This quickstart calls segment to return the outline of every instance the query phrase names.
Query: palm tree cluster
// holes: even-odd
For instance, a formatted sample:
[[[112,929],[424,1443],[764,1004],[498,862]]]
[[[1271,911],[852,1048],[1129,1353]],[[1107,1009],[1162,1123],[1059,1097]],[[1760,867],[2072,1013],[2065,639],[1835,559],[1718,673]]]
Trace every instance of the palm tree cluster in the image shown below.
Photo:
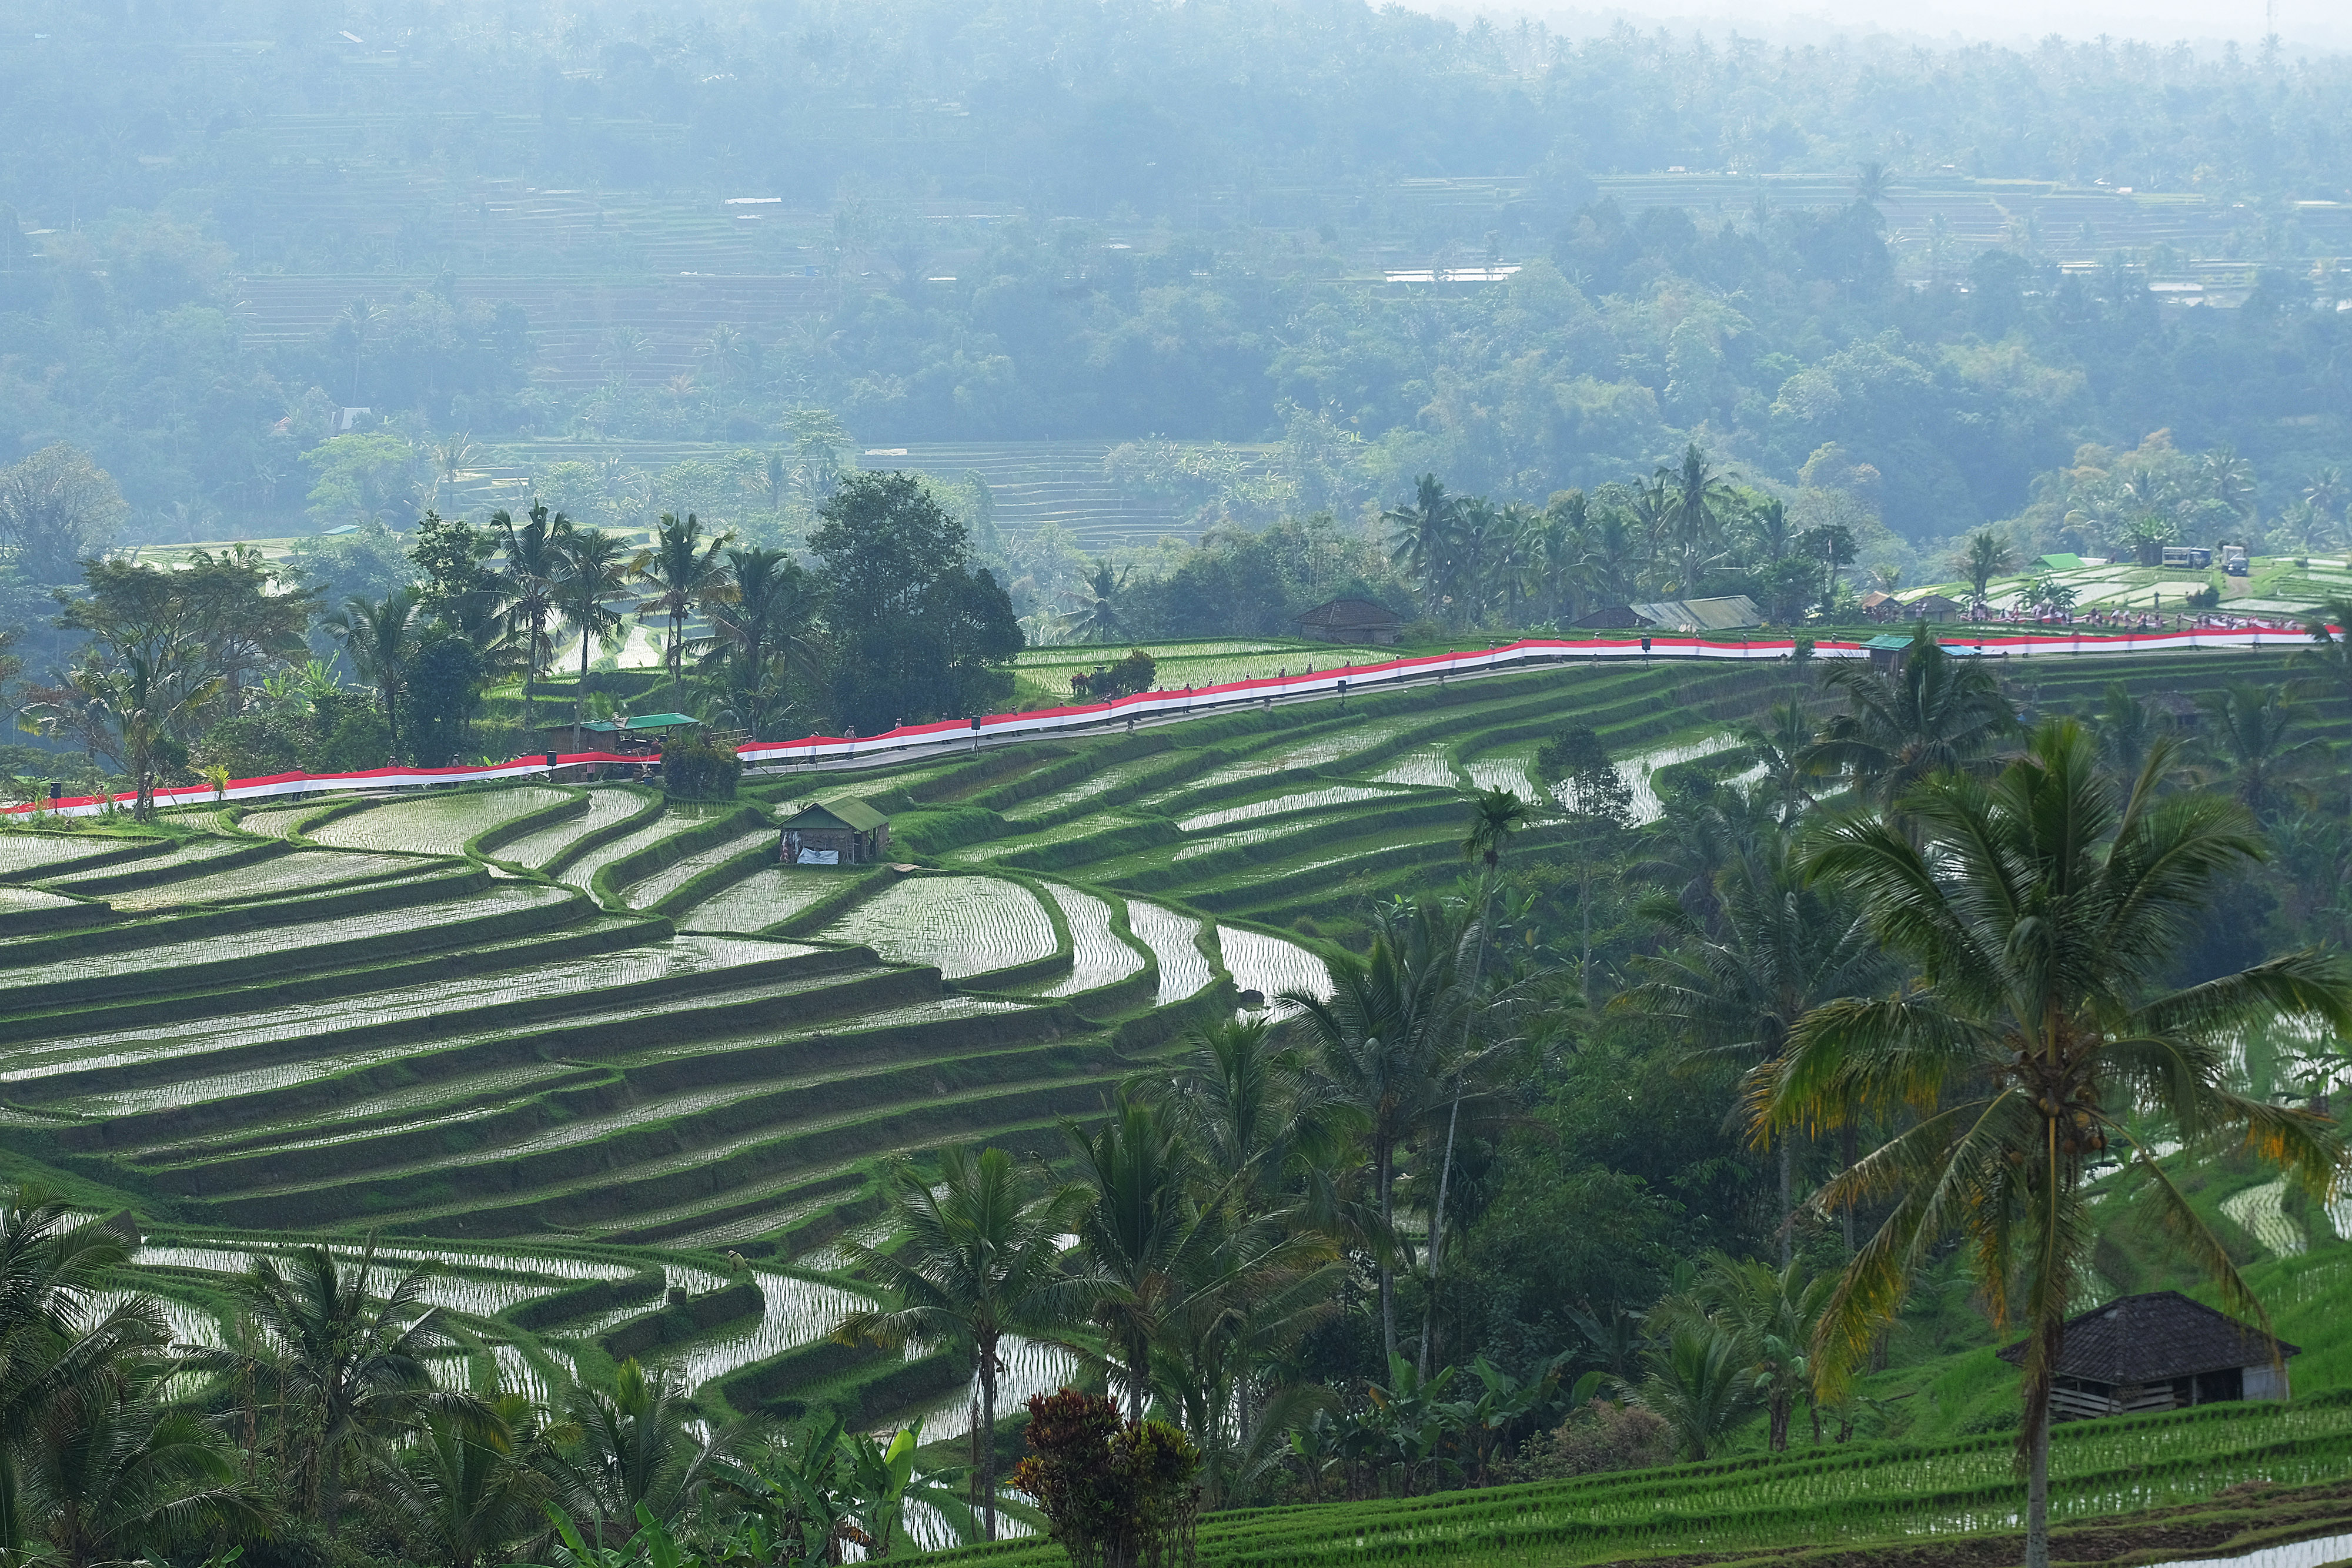
[[[233,1286],[235,1310],[216,1344],[173,1343],[163,1303],[115,1284],[138,1237],[30,1190],[0,1193],[0,1551],[10,1563],[51,1562],[75,1568],[142,1561],[232,1559],[240,1544],[449,1564],[453,1568],[531,1560],[616,1568],[700,1558],[761,1564],[837,1564],[851,1543],[877,1559],[904,1542],[908,1506],[928,1504],[952,1535],[971,1533],[956,1478],[916,1464],[916,1431],[881,1439],[845,1433],[836,1420],[792,1435],[756,1423],[717,1427],[699,1417],[671,1376],[625,1361],[611,1383],[565,1385],[552,1406],[497,1385],[445,1385],[436,1367],[466,1368],[471,1337],[425,1300],[434,1265],[386,1266],[371,1240],[345,1258],[315,1245],[255,1257]]]
[[[2027,1343],[2021,1442],[2033,1560],[2045,1562],[2051,1372],[2101,1228],[2091,1177],[2121,1167],[2234,1311],[2262,1316],[2224,1248],[2179,1192],[2180,1166],[2222,1146],[2276,1163],[2317,1195],[2334,1190],[2347,1158],[2331,1121],[2247,1082],[2235,1044],[2283,1021],[2352,1026],[2352,985],[2338,960],[2307,950],[2177,982],[2216,891],[2266,853],[2262,824],[2293,821],[2290,792],[2306,773],[2294,698],[2266,687],[2225,688],[2190,722],[2110,689],[2090,726],[2062,716],[2025,724],[1988,665],[1920,635],[1892,669],[1843,666],[1749,728],[1755,783],[1660,781],[1665,819],[1608,841],[1570,831],[1566,808],[1495,791],[1475,800],[1460,895],[1374,910],[1364,952],[1332,958],[1328,991],[1286,993],[1279,1022],[1234,1021],[1196,1034],[1181,1061],[1135,1078],[1097,1124],[1065,1127],[1066,1155],[1050,1168],[993,1149],[894,1178],[897,1244],[858,1255],[897,1304],[844,1322],[845,1339],[966,1345],[983,1427],[998,1412],[1002,1347],[1013,1335],[1068,1346],[1135,1416],[1168,1419],[1198,1448],[1212,1507],[1278,1496],[1370,1495],[1543,1473],[1509,1458],[1529,1433],[1577,1408],[1639,1411],[1683,1458],[1706,1458],[1736,1441],[1843,1440],[1865,1416],[1858,1383],[1916,1279],[1958,1254],[1993,1326]],[[1475,1164],[1524,1113],[1558,1037],[1620,1019],[1687,1082],[1721,1084],[1726,1128],[1759,1152],[1772,1196],[1754,1258],[1716,1251],[1676,1267],[1647,1311],[1574,1306],[1570,1341],[1500,1366],[1447,1325],[1491,1186]],[[1607,876],[1654,889],[1633,903],[1642,949],[1601,973],[1538,931],[1544,918],[1517,880],[1590,889],[1593,877],[1503,852],[1528,822],[1570,854],[1618,860]],[[1339,1341],[1359,1344],[1352,1380],[1319,1376]],[[984,1442],[973,1451],[983,1494],[995,1484]],[[1614,985],[1598,1014],[1573,1010]]]
[[[443,526],[460,536],[447,570],[431,554],[423,559],[432,582],[373,601],[354,596],[327,622],[361,680],[375,691],[396,754],[401,750],[400,715],[423,648],[436,637],[461,636],[474,647],[481,673],[520,676],[525,728],[535,727],[539,682],[578,649],[572,746],[580,747],[593,653],[619,645],[632,615],[660,631],[672,704],[688,708],[688,664],[696,665],[695,701],[708,717],[746,731],[758,731],[785,718],[792,683],[811,678],[814,597],[808,576],[786,550],[734,544],[732,534],[705,535],[695,515],[663,514],[648,549],[604,529],[582,527],[541,504],[520,520],[499,509],[478,534],[463,524]]]
[[[1433,474],[1422,476],[1411,501],[1383,513],[1392,565],[1412,588],[1425,614],[1451,629],[1559,624],[1640,597],[1683,598],[1706,593],[1749,593],[1775,622],[1799,622],[1836,598],[1838,569],[1854,560],[1852,533],[1834,523],[1794,533],[1783,501],[1717,471],[1703,448],[1692,442],[1677,464],[1659,466],[1648,479],[1556,493],[1543,507],[1452,495]]]

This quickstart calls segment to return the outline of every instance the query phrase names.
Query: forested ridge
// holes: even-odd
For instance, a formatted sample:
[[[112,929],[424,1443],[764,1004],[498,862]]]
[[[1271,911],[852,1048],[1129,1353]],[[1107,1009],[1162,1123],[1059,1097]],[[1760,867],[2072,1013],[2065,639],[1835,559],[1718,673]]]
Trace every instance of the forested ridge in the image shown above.
[[[1644,472],[1691,436],[1783,486],[1825,444],[1875,470],[1895,533],[1922,542],[2014,516],[2085,440],[2128,449],[2162,428],[2185,450],[2233,446],[2280,506],[2341,440],[2351,390],[2332,202],[2346,199],[2344,62],[2105,43],[1924,49],[1862,39],[1833,48],[1620,33],[1584,41],[1352,5],[717,7],[663,20],[622,12],[358,8],[339,19],[220,4],[137,16],[60,5],[0,47],[0,434],[23,452],[59,438],[94,451],[140,514],[125,538],[284,531],[314,481],[303,461],[357,404],[424,452],[446,434],[788,445],[793,411],[822,406],[864,440],[1284,442],[1291,507],[1350,513],[1436,470],[1456,488],[1529,498]],[[2013,192],[2006,232],[1954,231],[1937,203],[1983,176],[2179,198],[2197,222],[2145,244],[2134,221],[2040,223]],[[580,318],[530,278],[663,278],[661,298],[718,273],[782,278],[791,298],[697,304],[692,329]],[[2149,281],[2198,276],[2200,262],[2231,262],[2215,311],[2159,307]],[[1675,167],[1737,172],[1691,204],[1606,183]],[[1381,268],[1517,267],[1493,284],[1390,285]],[[494,218],[539,192],[587,204],[578,223]],[[1409,181],[1484,178],[1479,193],[1424,202]],[[322,301],[283,319],[282,274]]]

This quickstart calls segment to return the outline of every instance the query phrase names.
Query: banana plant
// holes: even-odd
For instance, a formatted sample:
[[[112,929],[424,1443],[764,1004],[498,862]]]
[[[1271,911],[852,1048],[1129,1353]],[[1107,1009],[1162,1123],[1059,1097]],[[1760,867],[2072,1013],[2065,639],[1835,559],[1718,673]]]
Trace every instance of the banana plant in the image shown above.
[[[1389,1456],[1401,1467],[1404,1491],[1412,1495],[1416,1467],[1425,1467],[1427,1479],[1433,1483],[1441,1448],[1446,1437],[1463,1430],[1468,1420],[1469,1405],[1443,1398],[1457,1376],[1457,1369],[1448,1366],[1424,1378],[1404,1356],[1391,1353],[1389,1385],[1370,1385],[1367,1391],[1374,1407],[1371,1424],[1381,1435]]]

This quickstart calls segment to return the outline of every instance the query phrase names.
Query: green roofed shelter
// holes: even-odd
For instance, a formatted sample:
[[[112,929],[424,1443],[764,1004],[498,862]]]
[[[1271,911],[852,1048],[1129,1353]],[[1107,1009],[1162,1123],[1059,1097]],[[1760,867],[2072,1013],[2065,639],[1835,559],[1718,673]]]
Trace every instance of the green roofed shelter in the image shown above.
[[[2037,558],[2035,564],[2037,568],[2051,571],[2082,570],[2086,565],[2078,555],[2064,552],[2044,554]]]
[[[690,716],[674,713],[665,713],[611,720],[591,720],[578,727],[587,732],[602,734],[634,734],[662,731],[696,726],[702,722]],[[551,727],[569,730],[571,725]]]
[[[782,821],[779,858],[785,864],[824,865],[863,863],[879,859],[887,850],[889,831],[888,818],[861,799],[845,795],[809,803]]]

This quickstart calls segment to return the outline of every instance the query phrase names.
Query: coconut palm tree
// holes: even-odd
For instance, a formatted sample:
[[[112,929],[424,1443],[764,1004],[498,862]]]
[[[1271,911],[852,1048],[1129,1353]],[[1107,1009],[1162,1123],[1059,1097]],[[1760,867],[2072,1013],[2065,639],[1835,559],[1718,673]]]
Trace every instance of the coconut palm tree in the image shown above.
[[[580,677],[575,692],[572,742],[575,752],[580,748],[592,642],[609,640],[623,628],[623,617],[611,608],[611,601],[626,592],[644,558],[616,536],[596,529],[575,529],[565,542],[554,583],[553,601],[580,641]]]
[[[694,1411],[682,1386],[666,1368],[648,1374],[632,1358],[622,1362],[610,1386],[576,1385],[566,1402],[565,1416],[573,1439],[553,1469],[572,1515],[592,1518],[597,1537],[625,1543],[638,1528],[641,1513],[662,1524],[672,1519],[713,1469],[740,1448],[744,1435],[740,1427],[696,1429]]]
[[[1809,879],[1787,834],[1767,830],[1718,880],[1718,915],[1712,930],[1691,916],[1680,901],[1664,894],[1646,901],[1643,913],[1676,943],[1662,954],[1633,960],[1641,980],[1610,1004],[1675,1032],[1690,1060],[1736,1058],[1746,1065],[1770,1064],[1786,1051],[1791,1030],[1813,1009],[1835,998],[1870,989],[1884,977],[1885,966],[1876,944],[1856,914],[1841,909],[1825,889]],[[1782,1137],[1778,1151],[1781,1267],[1788,1267],[1793,1255],[1793,1137]]]
[[[1725,524],[1738,507],[1738,496],[1727,480],[1713,470],[1705,454],[1696,442],[1690,442],[1677,467],[1659,467],[1654,482],[1663,486],[1664,503],[1658,521],[1665,541],[1679,562],[1679,580],[1684,594],[1696,592],[1706,569],[1720,558]]]
[[[1895,172],[1883,162],[1870,161],[1857,166],[1855,188],[1858,202],[1874,206],[1891,201],[1897,185]]]
[[[405,690],[409,662],[415,651],[421,591],[413,586],[400,589],[375,602],[356,595],[347,599],[342,609],[326,620],[326,629],[342,646],[360,679],[376,689],[395,758],[400,753],[398,721],[401,694]]]
[[[1752,1409],[1757,1390],[1742,1338],[1734,1327],[1701,1316],[1676,1324],[1662,1340],[1641,1352],[1643,1375],[1633,1390],[1633,1403],[1664,1421],[1674,1434],[1685,1459],[1701,1462],[1722,1443]]]
[[[1955,657],[1938,643],[1922,622],[1897,670],[1885,675],[1858,662],[1838,664],[1824,676],[1824,685],[1845,695],[1850,711],[1832,717],[1803,757],[1806,768],[1817,776],[1843,779],[1863,800],[1885,802],[1899,799],[1916,782],[1938,771],[1979,766],[2015,727],[2015,715],[1990,669],[1979,661]]]
[[[1234,1177],[1225,1195],[1238,1211],[1255,1216],[1280,1207],[1300,1195],[1327,1213],[1335,1204],[1327,1181],[1338,1155],[1339,1108],[1325,1084],[1313,1077],[1307,1057],[1286,1034],[1263,1018],[1223,1019],[1193,1030],[1159,1095],[1185,1143],[1210,1169]]]
[[[41,1190],[0,1190],[0,1561],[19,1563],[42,1510],[28,1490],[24,1459],[37,1450],[39,1436],[64,1411],[95,1410],[119,1387],[121,1370],[129,1360],[158,1352],[167,1341],[153,1301],[133,1297],[100,1312],[100,1294],[129,1254],[128,1239],[110,1223],[79,1219]]]
[[[1129,576],[1125,569],[1115,570],[1107,560],[1097,558],[1085,582],[1078,604],[1068,624],[1080,640],[1108,643],[1120,636],[1123,622],[1118,600]]]
[[[518,528],[509,513],[502,508],[490,516],[490,529],[505,559],[493,579],[502,605],[499,615],[507,640],[523,644],[525,728],[535,728],[534,706],[536,680],[553,657],[549,628],[556,611],[557,580],[563,569],[565,546],[573,528],[569,517],[559,512],[551,516],[544,503],[535,503],[530,509],[527,521]]]
[[[899,1349],[913,1339],[970,1344],[979,1393],[981,1431],[974,1437],[985,1537],[996,1538],[995,1431],[1001,1343],[1007,1333],[1041,1331],[1067,1318],[1081,1294],[1060,1270],[1060,1237],[1069,1231],[1083,1196],[1070,1189],[1037,1194],[1007,1152],[991,1147],[975,1155],[960,1148],[942,1153],[936,1187],[903,1161],[892,1165],[887,1178],[893,1229],[905,1239],[887,1253],[853,1241],[850,1260],[864,1275],[895,1292],[898,1306],[852,1312],[835,1331],[835,1340]]]
[[[2308,798],[2302,780],[2323,763],[2328,747],[2322,738],[2294,738],[2304,718],[2304,706],[2286,688],[2245,682],[2231,682],[2222,692],[2204,694],[2200,703],[2210,719],[2213,779],[2260,821],[2269,821],[2299,798]]]
[[[2341,465],[2327,465],[2315,470],[2301,494],[2301,498],[2322,525],[2332,528],[2341,525],[2345,521],[2347,505],[2352,505],[2352,482],[2348,484]]]
[[[435,471],[448,489],[450,498],[454,503],[456,486],[458,480],[467,476],[480,455],[480,449],[472,443],[468,434],[454,433],[434,444],[431,449]]]
[[[1801,703],[1792,700],[1769,707],[1765,721],[1745,726],[1738,736],[1763,770],[1762,788],[1775,804],[1780,823],[1784,828],[1792,826],[1814,802],[1808,784],[1812,777],[1801,760],[1814,740],[1813,726]]]
[[[1970,585],[1972,612],[1980,613],[1992,580],[2015,570],[2016,559],[2007,537],[1989,528],[1969,536],[1966,549],[1955,563]]]
[[[705,540],[695,515],[689,512],[682,521],[672,513],[661,516],[653,549],[642,557],[636,570],[638,578],[655,591],[635,608],[642,618],[658,616],[667,622],[669,632],[665,662],[671,676],[674,701],[682,705],[682,674],[685,647],[684,626],[689,616],[732,598],[735,585],[720,553],[734,536],[724,531]]]
[[[1696,1291],[1720,1320],[1735,1327],[1745,1343],[1754,1391],[1768,1413],[1768,1448],[1776,1452],[1787,1449],[1790,1424],[1799,1399],[1811,1399],[1811,1348],[1835,1276],[1810,1274],[1801,1261],[1784,1261],[1778,1270],[1755,1260],[1736,1261],[1717,1253],[1703,1266]],[[1820,1441],[1819,1405],[1813,1405],[1815,1443]]]
[[[2314,645],[2297,652],[2293,661],[2295,664],[2315,669],[2333,686],[2339,696],[2352,701],[2352,599],[2339,595],[2327,600],[2311,612],[2305,625]]]
[[[1436,1290],[1442,1238],[1463,1098],[1473,1076],[1487,1056],[1475,1049],[1473,1033],[1482,1009],[1479,993],[1492,920],[1493,897],[1502,852],[1513,834],[1532,821],[1532,808],[1512,791],[1496,787],[1472,797],[1470,827],[1462,846],[1465,855],[1484,863],[1478,906],[1473,919],[1475,934],[1471,971],[1462,1007],[1462,1046],[1450,1065],[1451,1095],[1435,1201],[1430,1209],[1426,1256],[1429,1288],[1417,1363],[1418,1373],[1427,1376],[1437,1304]]]
[[[1204,1241],[1202,1211],[1186,1202],[1185,1153],[1173,1121],[1153,1100],[1123,1089],[1109,1115],[1096,1133],[1066,1121],[1063,1129],[1082,1196],[1076,1228],[1084,1257],[1083,1283],[1094,1319],[1102,1325],[1125,1377],[1130,1419],[1140,1420],[1152,1385],[1151,1348],[1180,1304],[1185,1281],[1196,1270],[1192,1250]]]
[[[2095,714],[2095,730],[2105,765],[2119,777],[2137,778],[2157,741],[2174,731],[2169,715],[2135,697],[2121,681],[2107,683]]]
[[[87,661],[68,672],[65,686],[44,689],[20,710],[18,727],[47,737],[65,731],[77,733],[89,748],[116,761],[134,782],[134,819],[144,822],[153,815],[155,786],[166,744],[185,733],[196,714],[224,689],[224,677],[204,673],[203,649],[194,642],[174,640],[143,652],[125,653],[118,664]]]
[[[782,706],[782,674],[814,680],[819,660],[814,628],[817,606],[816,584],[786,550],[754,546],[726,550],[727,569],[736,589],[731,599],[709,606],[711,634],[695,646],[700,662],[723,678],[728,699],[740,722],[755,735],[761,733]]]
[[[474,1568],[485,1559],[501,1560],[506,1547],[542,1528],[545,1506],[556,1495],[551,1471],[553,1429],[526,1395],[506,1392],[488,1398],[483,1410],[469,1416],[427,1415],[402,1447],[384,1455],[379,1469],[379,1495],[418,1536],[434,1543],[439,1560],[453,1568]]]
[[[424,1303],[423,1290],[437,1265],[418,1263],[388,1279],[379,1272],[372,1235],[355,1265],[346,1268],[322,1245],[297,1246],[284,1259],[257,1254],[233,1288],[258,1336],[247,1336],[254,1348],[246,1371],[278,1388],[294,1448],[290,1479],[298,1503],[310,1517],[331,1531],[341,1509],[345,1477],[356,1480],[370,1449],[423,1416],[436,1414],[473,1419],[481,1410],[472,1396],[436,1389],[426,1368],[427,1354],[452,1344],[438,1308]]]
[[[1381,520],[1390,527],[1391,556],[1398,567],[1419,583],[1425,613],[1437,614],[1449,583],[1459,519],[1459,502],[1447,495],[1444,486],[1433,474],[1423,474],[1417,482],[1415,498],[1405,507],[1383,512]]]
[[[1384,1354],[1396,1353],[1394,1182],[1399,1154],[1443,1098],[1444,1046],[1456,1033],[1458,951],[1454,934],[1433,907],[1423,906],[1404,914],[1381,915],[1368,954],[1338,957],[1330,965],[1333,991],[1328,998],[1304,990],[1286,991],[1277,999],[1298,1009],[1296,1025],[1316,1055],[1316,1065],[1331,1095],[1360,1119],[1370,1157],[1379,1229],[1373,1239]]]
[[[1899,802],[1921,842],[1885,817],[1847,819],[1826,829],[1811,861],[1816,874],[1860,911],[1879,940],[1920,977],[1900,992],[1834,999],[1799,1020],[1780,1060],[1751,1076],[1753,1127],[1761,1137],[1910,1112],[1911,1124],[1821,1189],[1820,1209],[1884,1202],[1887,1218],[1854,1255],[1826,1304],[1812,1351],[1816,1390],[1833,1402],[1947,1235],[1961,1233],[1981,1301],[1996,1323],[2025,1330],[2024,1416],[2019,1444],[2029,1482],[2027,1563],[2047,1568],[2048,1421],[2064,1321],[2096,1233],[2082,1176],[2113,1145],[2142,1176],[2183,1257],[2217,1280],[2226,1306],[2261,1318],[2261,1309],[2215,1237],[2136,1130],[2152,1113],[2192,1152],[2227,1145],[2283,1166],[2315,1194],[2329,1191],[2345,1153],[2331,1122],[2232,1092],[2232,1042],[2242,1030],[2289,1017],[2352,1029],[2352,986],[2340,961],[2306,949],[2179,991],[2164,982],[2217,880],[2264,855],[2252,819],[2240,804],[2206,792],[2158,793],[2175,743],[2159,741],[2136,780],[2119,781],[2100,768],[2095,742],[2079,724],[2061,718],[2036,730],[2022,754],[1990,780],[1948,771],[1916,785]]]
[[[163,1404],[162,1389],[177,1370],[169,1361],[143,1354],[119,1364],[113,1375],[73,1389],[41,1411],[26,1445],[26,1490],[54,1562],[65,1568],[84,1568],[158,1559],[162,1547],[265,1531],[268,1521],[238,1481],[227,1440],[198,1410]]]

